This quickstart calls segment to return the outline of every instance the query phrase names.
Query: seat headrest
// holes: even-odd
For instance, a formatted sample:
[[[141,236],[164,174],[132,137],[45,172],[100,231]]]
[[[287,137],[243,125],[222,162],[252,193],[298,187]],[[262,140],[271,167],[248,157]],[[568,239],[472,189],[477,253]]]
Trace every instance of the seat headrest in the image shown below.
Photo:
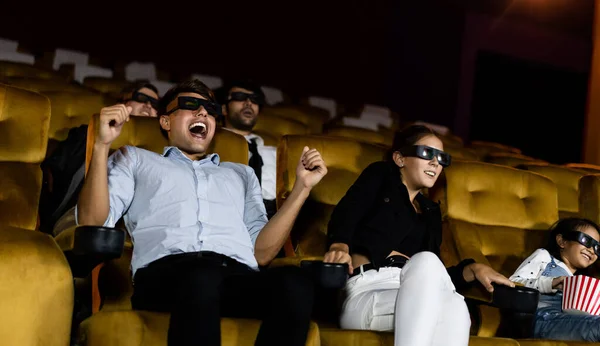
[[[49,98],[32,91],[0,84],[0,161],[11,162],[40,163],[44,158],[46,154],[51,111]]]
[[[457,160],[445,170],[448,217],[459,220],[485,225],[502,226],[532,229],[546,229],[558,219],[557,187],[550,179],[539,174],[509,167],[479,162]]]

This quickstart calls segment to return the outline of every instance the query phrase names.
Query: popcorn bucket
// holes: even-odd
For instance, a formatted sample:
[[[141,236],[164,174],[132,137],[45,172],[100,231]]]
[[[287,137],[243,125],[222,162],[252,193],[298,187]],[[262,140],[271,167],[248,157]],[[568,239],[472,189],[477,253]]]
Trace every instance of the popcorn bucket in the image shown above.
[[[562,306],[563,312],[577,314],[581,314],[600,315],[600,280],[591,277],[580,275],[564,278]]]

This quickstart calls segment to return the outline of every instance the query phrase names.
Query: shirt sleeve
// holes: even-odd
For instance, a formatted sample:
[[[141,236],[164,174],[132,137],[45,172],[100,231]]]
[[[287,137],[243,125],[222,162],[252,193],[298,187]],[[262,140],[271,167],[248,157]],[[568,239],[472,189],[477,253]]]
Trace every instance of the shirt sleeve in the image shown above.
[[[248,230],[253,246],[254,246],[260,232],[267,222],[268,221],[265,207],[262,196],[262,191],[258,179],[253,171],[250,167],[246,166],[246,178],[247,184],[245,196],[244,217],[244,222]]]
[[[330,221],[328,225],[328,247],[334,243],[343,243],[351,247],[353,235],[363,218],[375,201],[383,180],[386,164],[382,162],[377,162],[368,166],[361,174],[337,205],[332,213]]]
[[[137,164],[137,156],[134,147],[124,146],[109,156],[107,165],[108,173],[109,205],[109,214],[103,225],[105,227],[113,227],[128,209],[131,204],[134,195],[135,185],[135,171]],[[77,208],[75,212],[76,222],[79,226],[77,219]]]
[[[538,249],[523,262],[509,279],[514,282],[522,284],[526,287],[536,289],[544,294],[554,293],[558,290],[552,288],[552,282],[555,277],[541,276],[545,268],[550,261],[550,255],[546,249]]]

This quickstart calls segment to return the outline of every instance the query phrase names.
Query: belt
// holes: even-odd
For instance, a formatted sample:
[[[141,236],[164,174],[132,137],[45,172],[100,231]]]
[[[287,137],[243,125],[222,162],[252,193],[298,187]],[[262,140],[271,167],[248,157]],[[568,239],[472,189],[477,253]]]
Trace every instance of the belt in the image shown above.
[[[151,267],[165,265],[171,265],[180,262],[184,262],[194,258],[201,258],[215,262],[217,265],[225,267],[245,267],[250,269],[248,266],[232,258],[225,255],[209,251],[201,251],[199,252],[193,252],[174,254],[168,255],[161,258],[150,263],[147,267]]]
[[[390,256],[386,258],[384,264],[379,267],[390,267],[401,268],[405,265],[408,260],[406,257],[397,255],[393,255],[395,256]],[[361,274],[363,272],[373,269],[379,269],[372,263],[368,263],[358,267],[353,270],[353,273],[349,276],[350,278],[357,275]]]

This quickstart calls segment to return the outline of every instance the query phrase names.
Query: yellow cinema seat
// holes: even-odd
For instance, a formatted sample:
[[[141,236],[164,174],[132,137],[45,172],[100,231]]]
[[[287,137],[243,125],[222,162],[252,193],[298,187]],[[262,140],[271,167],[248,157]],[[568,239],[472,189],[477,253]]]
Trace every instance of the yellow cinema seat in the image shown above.
[[[0,263],[0,343],[4,345],[35,346],[65,346],[69,344],[73,303],[73,284],[71,272],[65,257],[55,242],[49,235],[36,231],[38,203],[42,181],[41,162],[45,156],[50,118],[50,104],[47,97],[33,92],[0,84],[0,177],[0,255],[2,259]]]

